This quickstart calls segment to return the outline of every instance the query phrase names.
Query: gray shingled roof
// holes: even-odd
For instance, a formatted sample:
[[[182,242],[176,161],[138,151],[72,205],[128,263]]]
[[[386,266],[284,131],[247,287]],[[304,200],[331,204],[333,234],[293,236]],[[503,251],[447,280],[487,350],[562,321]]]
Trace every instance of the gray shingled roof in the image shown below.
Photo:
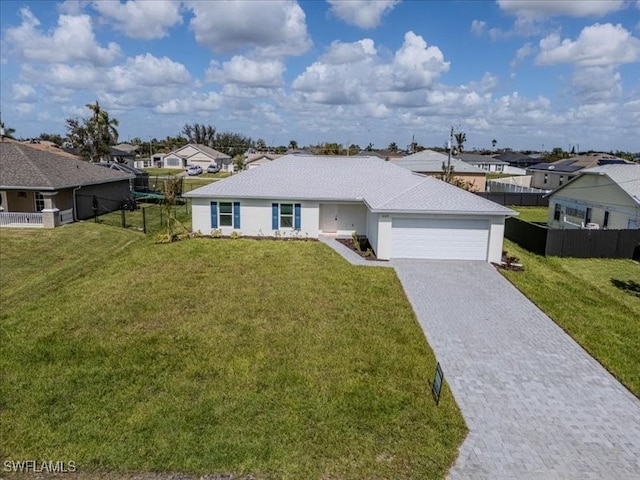
[[[66,156],[33,148],[22,144],[11,142],[0,142],[0,189],[29,189],[50,190],[119,181],[130,179],[135,176],[118,171],[99,167],[98,165],[79,160],[72,159]]]
[[[392,162],[396,165],[414,172],[435,173],[442,172],[442,165],[448,161],[448,155],[443,154],[432,150],[427,149],[398,159],[393,159]],[[484,170],[452,157],[451,162],[455,173],[464,173],[487,174]]]
[[[390,212],[421,212],[507,215],[516,214],[512,210],[431,177],[417,174],[373,156],[342,157],[302,155],[286,155],[257,169],[249,170],[189,192],[184,196],[211,198],[244,198],[340,201],[364,201],[373,211]]]

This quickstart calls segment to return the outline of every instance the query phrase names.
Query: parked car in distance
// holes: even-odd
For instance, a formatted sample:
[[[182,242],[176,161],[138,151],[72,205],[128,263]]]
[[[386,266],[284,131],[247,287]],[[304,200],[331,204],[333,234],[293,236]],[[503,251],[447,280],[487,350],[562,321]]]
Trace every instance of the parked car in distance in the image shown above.
[[[220,169],[218,165],[216,164],[211,164],[206,168],[207,173],[215,173],[219,172]]]
[[[190,176],[194,176],[202,174],[203,172],[202,168],[198,165],[189,165],[186,170],[188,175]]]

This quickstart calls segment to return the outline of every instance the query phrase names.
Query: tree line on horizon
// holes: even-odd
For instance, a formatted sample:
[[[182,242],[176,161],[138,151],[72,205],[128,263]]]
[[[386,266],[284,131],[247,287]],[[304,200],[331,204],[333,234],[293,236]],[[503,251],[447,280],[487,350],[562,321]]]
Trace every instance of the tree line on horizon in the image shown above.
[[[288,145],[270,146],[261,138],[255,140],[243,134],[229,131],[218,131],[216,127],[209,124],[186,123],[178,135],[159,139],[154,137],[147,142],[136,136],[126,142],[138,147],[138,156],[147,157],[157,153],[167,153],[190,143],[205,145],[233,157],[252,149],[258,152],[271,152],[280,154],[300,149],[297,140],[291,140]],[[88,118],[69,118],[65,120],[67,132],[66,136],[50,133],[41,133],[36,140],[49,141],[60,147],[70,147],[86,161],[99,161],[108,157],[112,148],[118,144],[119,134],[117,129],[119,122],[100,106],[97,101],[84,106],[92,112]],[[396,142],[392,142],[385,148],[375,148],[372,142],[363,148],[357,144],[344,145],[336,142],[325,142],[305,146],[301,149],[322,155],[355,155],[362,152],[416,153],[427,148],[446,154],[449,149],[448,141],[442,146],[424,147],[413,140],[405,149],[400,148]],[[567,152],[561,147],[555,147],[540,160],[550,162],[576,155],[575,149]],[[465,131],[452,132],[452,153],[457,154],[465,152],[464,145],[467,140]],[[472,153],[491,154],[513,151],[509,148],[496,148],[498,142],[495,138],[491,140],[492,149],[474,149]],[[618,150],[610,154],[633,161],[640,152],[633,153]],[[6,126],[0,118],[0,126],[6,138],[15,138],[15,129]],[[541,152],[522,150],[525,155]]]

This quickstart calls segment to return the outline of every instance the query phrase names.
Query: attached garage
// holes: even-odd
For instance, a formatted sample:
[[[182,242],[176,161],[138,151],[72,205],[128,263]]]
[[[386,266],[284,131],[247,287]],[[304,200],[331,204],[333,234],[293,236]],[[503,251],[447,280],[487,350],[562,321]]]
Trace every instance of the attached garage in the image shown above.
[[[464,260],[487,260],[489,253],[489,243],[490,221],[485,219],[417,218],[411,218],[393,217],[392,222],[392,258],[439,259]]]

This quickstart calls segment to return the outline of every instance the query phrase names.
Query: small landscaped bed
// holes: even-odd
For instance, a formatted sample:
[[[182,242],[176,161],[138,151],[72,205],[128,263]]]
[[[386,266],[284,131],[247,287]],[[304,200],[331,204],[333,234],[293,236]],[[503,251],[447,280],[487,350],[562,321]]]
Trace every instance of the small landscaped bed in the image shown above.
[[[131,231],[82,221],[53,230],[0,231],[1,300],[0,395],[0,449],[3,459],[72,460],[85,478],[165,474],[230,475],[224,478],[354,479],[369,478],[406,479],[444,478],[467,429],[448,389],[436,408],[428,390],[436,362],[393,270],[353,267],[332,250],[319,242],[190,239],[166,245],[154,245],[154,239]]]
[[[640,398],[640,266],[631,260],[619,259],[593,259],[546,257],[537,256],[506,240],[505,247],[511,255],[518,257],[524,268],[523,272],[503,271],[504,275],[623,383]]]

